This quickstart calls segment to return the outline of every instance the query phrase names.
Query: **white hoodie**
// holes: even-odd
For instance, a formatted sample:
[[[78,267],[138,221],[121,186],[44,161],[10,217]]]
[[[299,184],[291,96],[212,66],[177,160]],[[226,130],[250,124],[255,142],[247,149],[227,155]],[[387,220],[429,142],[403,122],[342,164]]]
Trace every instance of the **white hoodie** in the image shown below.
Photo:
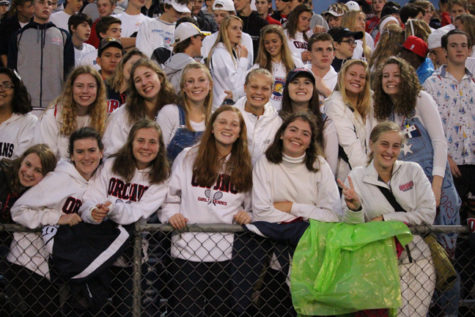
[[[10,118],[0,124],[0,159],[4,158],[13,159],[20,157],[29,146],[33,145],[34,131],[37,119],[32,113],[20,114],[13,113]]]
[[[133,124],[130,123],[128,113],[126,107],[126,103],[115,110],[109,115],[106,128],[104,134],[103,138],[104,148],[104,153],[105,157],[115,153],[125,144],[129,133],[131,129]]]
[[[233,100],[235,101],[244,95],[244,84],[247,71],[249,67],[249,62],[248,57],[241,57],[235,60],[226,49],[223,43],[218,43],[213,52],[210,64],[210,69],[213,80],[213,110],[217,109],[223,102],[226,96],[224,90],[230,90],[233,94]]]
[[[273,106],[268,102],[264,107],[264,112],[262,116],[257,116],[249,112],[245,111],[245,105],[248,98],[244,97],[238,100],[234,106],[240,110],[242,115],[243,115],[247,130],[248,145],[253,167],[259,158],[267,149],[274,139],[276,133],[282,124],[282,120]]]
[[[194,146],[183,150],[176,158],[173,165],[166,202],[159,217],[162,223],[166,223],[173,215],[180,213],[188,220],[188,224],[197,224],[222,223],[229,224],[233,223],[233,216],[241,210],[250,211],[250,192],[233,192],[232,183],[226,180],[226,175],[221,174],[217,177],[220,181],[208,188],[202,187],[193,184],[193,165],[196,158],[198,147]],[[230,260],[232,255],[233,233],[179,233],[172,236],[171,256],[177,258],[197,262],[214,262]]]
[[[112,171],[112,168],[115,158],[111,158],[106,161],[101,171],[84,195],[84,203],[80,209],[81,216],[84,221],[91,223],[97,223],[92,217],[91,212],[97,204],[109,201],[112,203],[109,208],[108,218],[116,223],[124,225],[132,224],[141,219],[146,219],[161,206],[165,199],[166,194],[168,190],[168,182],[167,180],[159,184],[150,184],[149,179],[150,168],[140,170],[136,169],[133,178],[127,183],[123,178]]]
[[[83,196],[88,186],[92,179],[88,181],[83,178],[72,163],[65,160],[61,160],[54,171],[50,173],[38,184],[31,188],[22,195],[11,208],[12,219],[16,222],[28,228],[33,229],[48,225],[56,225],[62,214],[77,213],[83,201]],[[13,239],[7,259],[11,262],[18,265],[23,266],[40,275],[49,278],[49,270],[47,260],[48,254],[44,247],[44,243],[40,233],[14,233]]]

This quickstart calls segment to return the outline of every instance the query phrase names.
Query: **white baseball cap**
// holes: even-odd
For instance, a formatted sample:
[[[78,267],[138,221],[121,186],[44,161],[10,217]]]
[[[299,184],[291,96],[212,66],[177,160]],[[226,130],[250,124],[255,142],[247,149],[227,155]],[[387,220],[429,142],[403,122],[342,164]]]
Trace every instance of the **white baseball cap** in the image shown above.
[[[356,1],[349,1],[344,4],[348,7],[349,11],[361,11],[361,9],[359,5]]]
[[[212,10],[218,10],[231,11],[235,11],[235,9],[234,4],[232,0],[215,0],[212,6]]]
[[[175,44],[177,44],[187,39],[196,35],[200,35],[204,36],[207,34],[201,31],[195,24],[188,22],[184,22],[179,24],[176,28],[174,32],[174,38]]]
[[[191,13],[190,9],[184,4],[181,4],[179,3],[175,0],[164,0],[164,3],[167,4],[171,5],[177,12],[184,13]]]
[[[429,35],[427,42],[428,42],[428,49],[430,50],[436,48],[440,48],[442,47],[441,40],[442,38],[442,36],[449,32],[440,28],[435,30]]]

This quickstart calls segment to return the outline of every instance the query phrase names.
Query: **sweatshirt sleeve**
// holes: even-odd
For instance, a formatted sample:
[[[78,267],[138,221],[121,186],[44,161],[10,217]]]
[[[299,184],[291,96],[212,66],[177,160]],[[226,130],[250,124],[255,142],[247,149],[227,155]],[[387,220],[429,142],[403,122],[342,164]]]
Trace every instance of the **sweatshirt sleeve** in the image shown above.
[[[325,145],[324,148],[324,154],[334,176],[336,176],[337,167],[338,163],[338,138],[336,130],[335,125],[331,119],[328,117],[324,124],[324,128],[323,135]]]
[[[421,118],[422,123],[426,129],[430,137],[434,151],[433,160],[433,176],[439,175],[444,178],[447,160],[447,143],[441,119],[437,107],[437,105],[432,96],[427,93],[422,91],[416,107],[416,112],[418,112]]]
[[[17,70],[18,50],[18,45],[17,41],[22,29],[20,29],[15,33],[16,34],[11,36],[9,40],[8,51],[7,64],[8,68]]]
[[[224,49],[216,49],[213,54],[211,63],[214,77],[213,80],[220,82],[222,87],[226,90],[231,90],[233,93],[233,98],[235,101],[244,95],[244,85],[247,67],[248,67],[248,58],[241,57],[237,61],[233,61],[232,56]]]
[[[55,108],[45,111],[38,122],[34,139],[34,143],[44,143],[48,145],[51,149],[54,154],[59,158],[60,156],[58,145],[58,141],[60,132],[59,130],[58,123],[55,116]]]
[[[60,209],[54,207],[58,207],[53,200],[57,199],[59,200],[63,199],[54,196],[56,186],[61,186],[53,176],[54,175],[50,175],[39,183],[24,193],[15,203],[12,207],[11,210],[12,219],[17,223],[31,229],[39,228],[39,227],[47,225],[53,225],[57,224],[62,213]],[[51,193],[51,195],[45,195],[45,193]]]
[[[327,162],[320,158],[320,170],[317,172],[320,173],[320,181],[315,184],[317,187],[317,197],[318,205],[298,203],[293,203],[291,210],[291,214],[297,217],[301,217],[326,222],[338,222],[341,214],[341,208],[338,189],[332,172]]]
[[[118,224],[125,225],[134,223],[141,219],[146,219],[153,213],[158,210],[164,201],[168,191],[167,181],[163,182],[164,183],[151,185],[145,192],[139,202],[127,203],[121,201],[113,203],[113,207],[107,217]]]
[[[177,129],[179,126],[179,113],[178,106],[174,105],[167,105],[161,109],[158,114],[156,120],[160,127],[162,131],[163,139],[164,139],[165,147],[167,147],[175,134]]]
[[[94,179],[89,185],[83,197],[83,203],[79,209],[79,213],[82,219],[86,222],[94,224],[98,224],[92,217],[91,211],[95,208],[97,204],[105,203],[108,199],[107,198],[108,181],[110,172],[110,168],[111,164],[107,161],[101,169],[97,171],[98,175]]]
[[[252,206],[252,208],[254,215],[254,220],[262,220],[274,223],[279,223],[288,219],[289,219],[289,214],[274,207],[274,202],[272,196],[272,189],[275,184],[271,183],[269,176],[271,172],[267,168],[267,159],[263,155],[257,162],[253,170]]]
[[[416,197],[417,205],[416,210],[405,212],[395,212],[384,214],[383,217],[385,221],[392,220],[401,221],[411,225],[433,224],[436,214],[436,204],[435,199],[430,182],[429,181],[422,169],[417,163],[413,163],[414,168],[412,171],[414,182],[414,187],[416,191]]]
[[[35,133],[36,125],[38,120],[35,116],[30,114],[26,114],[27,117],[24,119],[28,121],[23,125],[23,126],[18,132],[17,136],[18,142],[18,148],[16,152],[20,155],[19,156],[23,154],[25,150],[26,150],[32,145],[36,143],[34,141],[35,137]]]
[[[128,120],[127,115],[122,115],[122,113],[126,113],[125,109],[121,108],[126,106],[125,104],[110,114],[105,131],[103,137],[104,148],[104,152],[105,158],[116,152],[125,144],[127,138],[129,123],[125,120]]]
[[[60,30],[66,38],[63,54],[64,55],[63,68],[64,71],[63,82],[66,81],[67,78],[69,74],[73,69],[75,65],[75,61],[74,48],[71,38],[71,37],[68,32],[64,31],[65,30]]]
[[[344,111],[352,111],[349,109],[345,109],[346,106],[339,101],[341,100],[327,100],[325,107],[327,108],[326,113],[334,122],[338,137],[338,141],[347,155],[351,168],[364,165],[366,160],[366,154],[357,135],[355,126],[352,121]],[[352,112],[351,115],[355,115]]]
[[[180,212],[181,199],[182,191],[182,187],[185,183],[183,179],[185,178],[187,171],[185,165],[185,161],[186,155],[190,152],[187,150],[183,150],[176,158],[174,161],[171,174],[168,185],[168,190],[166,195],[165,202],[161,210],[158,214],[159,218],[162,223],[167,223],[170,217]]]

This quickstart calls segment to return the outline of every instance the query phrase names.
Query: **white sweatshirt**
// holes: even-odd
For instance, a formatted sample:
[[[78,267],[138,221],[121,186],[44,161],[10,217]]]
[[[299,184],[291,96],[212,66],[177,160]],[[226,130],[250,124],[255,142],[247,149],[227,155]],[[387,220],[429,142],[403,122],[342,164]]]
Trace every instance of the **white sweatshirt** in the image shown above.
[[[20,157],[27,148],[35,143],[33,142],[34,138],[34,131],[37,121],[37,117],[30,113],[24,114],[19,114],[13,113],[10,118],[0,124],[0,159],[4,158],[13,159]]]
[[[92,223],[96,223],[91,214],[96,205],[104,203],[109,200],[112,203],[109,208],[108,218],[118,224],[126,225],[134,223],[141,219],[146,219],[161,206],[165,199],[166,194],[168,190],[167,181],[157,184],[150,184],[149,179],[150,168],[140,170],[136,169],[135,173],[130,182],[126,182],[123,178],[112,171],[112,168],[115,158],[111,158],[106,161],[100,173],[89,187],[84,196],[84,203],[80,209],[82,219],[87,222]]]
[[[208,58],[209,53],[212,47],[216,41],[219,32],[215,32],[215,33],[205,37],[202,42],[201,54],[203,59]],[[251,36],[248,33],[242,32],[241,43],[247,48],[248,52],[248,68],[250,68],[253,64],[254,59],[253,44]]]
[[[257,116],[245,110],[245,105],[248,98],[244,97],[238,100],[234,106],[240,110],[242,115],[243,115],[247,130],[248,146],[252,161],[253,167],[259,158],[267,149],[274,139],[276,133],[282,124],[282,120],[273,106],[268,102],[264,107],[264,111],[263,115]]]
[[[183,150],[176,158],[173,165],[166,202],[159,217],[162,223],[168,222],[171,216],[180,213],[188,220],[188,224],[197,224],[222,223],[229,224],[233,223],[233,216],[241,210],[250,211],[250,192],[234,192],[232,184],[229,180],[229,176],[222,174],[218,175],[218,180],[210,189],[194,185],[192,171],[197,152],[197,146]],[[172,236],[171,256],[177,258],[197,262],[216,262],[230,260],[232,255],[233,233],[179,233]]]
[[[57,158],[65,158],[69,157],[68,151],[69,137],[60,133],[60,130],[62,126],[61,109],[61,105],[57,105],[52,108],[46,110],[41,117],[37,125],[35,136],[35,143],[45,143],[50,147]],[[89,126],[91,121],[89,115],[76,116],[77,128],[78,129]]]
[[[12,218],[15,222],[32,229],[48,225],[54,225],[58,223],[59,219],[63,214],[78,213],[80,207],[83,201],[83,196],[89,184],[93,180],[86,181],[79,173],[73,164],[66,160],[61,160],[54,171],[46,175],[44,179],[38,184],[26,191],[15,203],[11,209]],[[40,233],[14,233],[13,239],[7,259],[12,263],[23,266],[40,275],[49,278],[49,270],[47,262],[48,253],[44,248],[44,243]]]
[[[357,111],[352,111],[352,109],[344,103],[340,91],[334,91],[326,100],[324,106],[325,112],[335,125],[339,144],[343,149],[348,157],[349,162],[352,168],[365,165],[367,160],[367,155],[369,151],[369,136],[372,129],[375,125],[372,108],[370,113],[366,117],[365,123]],[[338,179],[345,180],[349,172],[350,167],[341,157],[339,161],[336,175]]]
[[[213,110],[217,109],[222,103],[226,97],[225,90],[230,90],[233,94],[233,100],[235,101],[244,95],[244,84],[247,71],[249,65],[249,61],[248,57],[241,57],[238,59],[234,59],[226,49],[223,43],[219,43],[213,52],[210,64],[210,68],[213,81]]]
[[[104,148],[104,153],[105,157],[115,153],[126,143],[128,135],[133,125],[129,122],[129,118],[128,113],[126,107],[126,103],[112,112],[109,116],[107,121],[107,125],[105,130],[103,138]]]
[[[264,155],[260,158],[253,170],[253,181],[252,202],[255,221],[265,221],[274,223],[289,222],[299,217],[327,222],[338,222],[341,215],[341,209],[339,193],[333,174],[327,162],[322,157],[318,157],[319,171],[315,173],[308,170],[304,161],[305,155],[298,158],[293,158],[283,155],[283,161],[279,164],[270,163]],[[284,212],[275,208],[273,203],[284,201],[289,201],[293,202],[290,213]]]
[[[164,47],[172,51],[173,49],[172,45],[174,42],[174,37],[175,23],[168,23],[159,19],[149,19],[141,24],[138,30],[136,41],[136,47],[140,50],[146,55],[150,58],[152,55],[154,50],[159,47]]]

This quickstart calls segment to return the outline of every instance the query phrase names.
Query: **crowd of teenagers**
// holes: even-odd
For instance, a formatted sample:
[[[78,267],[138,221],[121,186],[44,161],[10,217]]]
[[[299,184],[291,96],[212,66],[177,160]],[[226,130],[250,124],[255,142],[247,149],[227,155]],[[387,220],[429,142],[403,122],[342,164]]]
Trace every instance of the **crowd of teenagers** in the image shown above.
[[[0,0],[0,149],[0,222],[20,224],[30,229],[44,228],[42,232],[0,232],[0,273],[5,291],[14,304],[0,308],[0,313],[14,316],[73,315],[86,313],[74,305],[65,306],[65,297],[80,291],[70,287],[66,293],[51,268],[49,239],[60,228],[98,227],[103,235],[111,223],[118,240],[140,219],[169,224],[175,229],[166,250],[172,261],[168,314],[175,316],[213,316],[296,315],[291,303],[276,311],[271,307],[240,311],[233,302],[232,265],[236,236],[232,233],[181,232],[190,224],[308,223],[312,219],[322,222],[355,224],[374,221],[399,221],[409,225],[465,225],[475,190],[475,76],[475,51],[471,51],[475,33],[474,3],[463,0],[439,0],[439,11],[427,0],[413,0],[404,5],[385,0],[336,2],[319,15],[308,0],[163,0],[95,1],[67,0],[63,3],[47,0]],[[418,234],[398,257],[402,302],[397,316],[428,316],[431,305],[446,316],[457,316],[459,299],[469,295],[475,279],[463,271],[452,288],[443,292],[435,291],[436,275],[430,249]],[[123,246],[108,271],[107,290],[112,309],[107,315],[130,316],[132,308],[130,247]],[[436,237],[452,260],[468,247],[453,232]],[[273,257],[267,270],[282,275],[282,303],[290,298],[286,275]],[[56,253],[64,234],[54,237]],[[387,317],[387,309],[369,313]],[[66,257],[81,257],[70,250]],[[471,255],[462,260],[473,264]]]

